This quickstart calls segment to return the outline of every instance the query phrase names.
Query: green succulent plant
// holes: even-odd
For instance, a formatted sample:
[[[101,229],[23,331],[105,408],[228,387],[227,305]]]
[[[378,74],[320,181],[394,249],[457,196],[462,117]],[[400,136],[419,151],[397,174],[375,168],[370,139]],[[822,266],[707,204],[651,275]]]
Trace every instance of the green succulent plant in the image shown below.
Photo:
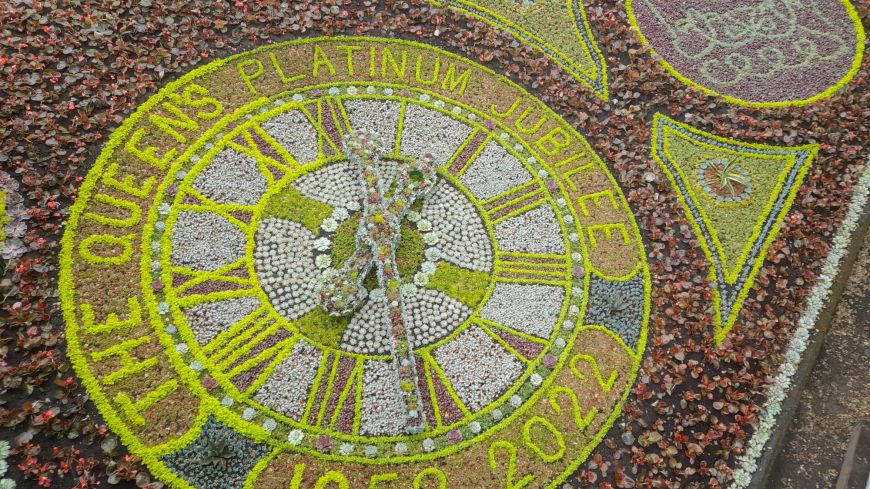
[[[200,465],[210,465],[217,468],[226,469],[230,462],[236,457],[230,445],[225,438],[221,437],[221,438],[209,442],[203,455],[200,461]]]
[[[738,168],[735,161],[715,160],[708,166],[716,174],[716,184],[718,188],[726,191],[732,196],[739,195],[734,184],[738,184],[748,188],[750,184],[749,178],[744,174],[734,169]]]
[[[606,298],[611,315],[620,315],[627,310],[632,302],[627,298],[625,293],[621,290],[616,290]]]

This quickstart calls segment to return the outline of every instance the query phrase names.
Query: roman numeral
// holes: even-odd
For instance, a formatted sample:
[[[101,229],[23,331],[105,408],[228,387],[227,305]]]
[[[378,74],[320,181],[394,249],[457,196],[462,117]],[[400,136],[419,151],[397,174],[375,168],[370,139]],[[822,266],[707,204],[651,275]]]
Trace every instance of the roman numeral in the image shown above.
[[[253,286],[249,283],[244,286],[239,285],[239,288],[223,291],[209,290],[202,293],[193,293],[193,291],[188,291],[188,294],[178,298],[174,302],[181,308],[189,308],[200,304],[236,298],[247,297],[256,297],[257,293]]]
[[[217,361],[230,353],[238,343],[244,341],[243,336],[246,334],[253,334],[262,329],[266,323],[272,320],[269,315],[267,306],[261,306],[237,322],[230,326],[230,328],[220,333],[202,348],[202,352],[211,359]]]
[[[176,297],[183,297],[193,295],[203,295],[212,292],[223,292],[253,288],[253,282],[249,276],[246,257],[211,272],[206,272],[187,269],[186,267],[172,266],[172,290]]]
[[[331,353],[322,355],[321,362],[311,387],[304,412],[301,420],[312,426],[316,425],[320,410],[331,386],[330,383],[336,372],[339,360],[338,355]]]
[[[355,396],[353,389],[359,378],[361,380],[363,360],[340,354],[336,354],[333,359],[331,368],[321,385],[325,382],[325,390],[316,405],[312,405],[310,416],[314,425],[328,428],[336,425],[346,403],[355,404]]]
[[[459,147],[454,155],[446,164],[447,172],[458,178],[470,165],[470,164],[482,151],[491,138],[484,132],[480,130],[475,130],[469,136]]]
[[[344,108],[339,99],[332,97],[324,97],[303,106],[303,111],[318,133],[318,152],[325,157],[342,155],[342,136],[350,130],[350,124]]]
[[[496,257],[494,270],[496,279],[503,282],[563,285],[571,278],[568,256],[552,254],[538,254],[507,252],[499,252]]]
[[[268,378],[275,367],[289,355],[298,337],[282,326],[280,322],[268,317],[259,321],[241,334],[217,349],[209,358],[216,367],[212,374],[229,379],[242,392],[252,392],[258,388],[260,384]]]
[[[437,418],[440,422],[449,424],[455,421],[456,416],[470,416],[471,412],[461,400],[449,379],[429,351],[421,354],[427,369],[427,382],[429,386],[430,393],[434,394],[433,402],[436,406]]]
[[[254,158],[257,162],[262,173],[270,185],[279,180],[289,173],[298,170],[301,166],[292,155],[269,134],[259,126],[253,126],[249,128],[241,129],[239,135],[227,143],[228,147]]]
[[[444,422],[439,406],[438,395],[436,388],[436,384],[433,378],[432,370],[429,365],[429,359],[422,359],[417,365],[421,367],[418,375],[423,376],[430,404],[430,409],[427,413],[426,422],[430,429],[441,427]]]
[[[524,363],[528,364],[542,353],[547,343],[546,341],[538,337],[524,333],[498,323],[481,318],[475,318],[475,325],[479,327],[504,348],[515,356]]]
[[[528,211],[536,207],[545,201],[546,197],[546,191],[536,182],[533,181],[528,183],[520,185],[484,201],[482,205],[487,216],[492,222],[498,222],[510,218]]]
[[[236,335],[221,345],[214,348],[208,356],[210,361],[214,362],[219,369],[223,370],[252,347],[264,339],[272,335],[280,328],[280,324],[276,321],[270,315],[266,315],[255,322],[248,323],[246,327],[239,328],[233,327],[236,331]]]
[[[181,211],[206,212],[211,212],[225,218],[230,222],[238,227],[244,233],[248,233],[251,220],[257,208],[251,205],[231,204],[219,204],[210,199],[192,187],[184,187],[184,198],[181,204],[176,207]]]

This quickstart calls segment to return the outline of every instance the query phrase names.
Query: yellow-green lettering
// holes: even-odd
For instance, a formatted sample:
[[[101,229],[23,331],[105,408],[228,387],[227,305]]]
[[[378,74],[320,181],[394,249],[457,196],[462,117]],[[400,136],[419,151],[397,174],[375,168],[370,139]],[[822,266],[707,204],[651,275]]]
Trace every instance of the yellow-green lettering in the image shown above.
[[[155,181],[155,177],[148,177],[138,188],[135,184],[135,178],[131,174],[126,175],[122,181],[119,181],[116,176],[120,166],[118,163],[112,163],[105,170],[101,178],[101,182],[107,186],[124,192],[135,197],[144,198],[148,196],[153,188]]]
[[[395,77],[399,79],[404,79],[406,73],[407,57],[407,51],[402,51],[401,56],[401,65],[398,63],[389,48],[384,47],[382,52],[381,65],[381,78],[387,78],[387,64],[390,64]]]
[[[128,307],[127,319],[121,320],[117,314],[113,312],[108,314],[105,321],[96,325],[94,311],[92,305],[87,303],[82,304],[80,308],[82,316],[83,328],[86,334],[104,334],[114,332],[118,330],[127,329],[140,325],[142,320],[141,309],[140,303],[137,297],[131,297],[127,299]]]
[[[539,416],[533,416],[524,424],[523,431],[524,443],[542,460],[549,463],[555,462],[561,459],[566,454],[566,446],[564,438],[561,432],[547,419]],[[532,429],[537,426],[541,426],[552,435],[556,443],[556,449],[551,453],[547,453],[533,437]]]
[[[313,54],[313,62],[312,77],[318,77],[320,68],[325,66],[331,76],[336,76],[336,70],[326,54],[320,46],[316,45],[315,44]]]
[[[264,68],[262,62],[256,59],[248,59],[237,64],[237,69],[240,75],[252,94],[257,94],[257,90],[252,83],[253,80],[259,77],[263,74]],[[254,67],[253,71],[248,70],[249,67]]]
[[[347,69],[349,76],[353,76],[354,72],[353,53],[362,49],[362,46],[354,46],[342,45],[335,48],[342,51],[345,51],[346,55]]]
[[[288,84],[299,80],[305,78],[304,74],[295,75],[290,77],[286,76],[283,70],[280,65],[278,60],[276,56],[273,52],[269,52],[269,56],[272,64],[282,83]]]
[[[203,86],[196,84],[191,84],[184,89],[183,94],[183,100],[185,105],[191,107],[200,109],[211,106],[211,111],[199,111],[196,116],[200,119],[205,120],[211,120],[220,116],[223,111],[222,105],[215,97],[208,97],[209,91]],[[193,99],[194,95],[199,98]]]
[[[389,482],[397,480],[399,476],[398,473],[386,473],[382,474],[376,474],[371,477],[369,485],[369,489],[375,489],[379,482]]]
[[[99,234],[87,237],[79,244],[79,253],[81,257],[90,263],[102,265],[118,265],[128,263],[133,255],[133,248],[132,243],[136,235],[130,234],[120,237],[108,234]],[[94,248],[104,248],[104,251],[109,251],[112,253],[96,253]]]
[[[416,81],[425,85],[431,85],[437,82],[438,76],[440,71],[440,67],[441,63],[440,58],[436,57],[431,77],[428,79],[424,79],[422,73],[422,64],[423,58],[422,54],[418,54],[416,62],[415,77]]]
[[[560,127],[555,127],[545,135],[538,140],[536,144],[541,151],[550,156],[554,156],[560,151],[570,145],[571,139],[570,135],[565,130]]]
[[[130,137],[125,144],[125,151],[130,154],[151,165],[164,171],[177,153],[176,149],[169,149],[161,159],[157,155],[157,148],[153,146],[149,146],[142,150],[137,147],[146,134],[145,129],[137,129]]]
[[[422,486],[424,479],[435,479],[436,487],[438,489],[446,489],[447,485],[446,476],[443,471],[434,467],[429,467],[418,473],[413,482],[413,489],[422,489]],[[427,489],[431,489],[431,486],[426,488]]]
[[[341,472],[335,471],[328,471],[327,473],[320,477],[315,485],[315,489],[325,489],[328,484],[333,483],[340,489],[349,489],[349,483],[345,476]]]
[[[456,91],[456,95],[462,95],[466,89],[471,75],[471,69],[469,68],[465,70],[462,74],[457,77],[456,74],[456,68],[454,64],[451,64],[448,68],[441,85],[442,90]]]

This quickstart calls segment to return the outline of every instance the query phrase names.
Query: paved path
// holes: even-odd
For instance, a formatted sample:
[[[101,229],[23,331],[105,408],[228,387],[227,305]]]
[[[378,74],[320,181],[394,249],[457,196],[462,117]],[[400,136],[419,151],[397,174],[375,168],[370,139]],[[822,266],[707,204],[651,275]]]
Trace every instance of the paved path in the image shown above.
[[[870,419],[870,233],[864,239],[862,249],[836,313],[833,324],[823,346],[806,388],[802,394],[797,412],[775,464],[768,489],[831,489],[835,485],[852,429],[862,419]]]

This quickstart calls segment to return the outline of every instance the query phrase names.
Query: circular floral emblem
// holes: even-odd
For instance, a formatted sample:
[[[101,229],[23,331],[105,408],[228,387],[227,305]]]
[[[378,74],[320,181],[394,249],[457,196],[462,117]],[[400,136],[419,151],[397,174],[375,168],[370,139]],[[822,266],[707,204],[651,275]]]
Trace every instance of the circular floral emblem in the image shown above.
[[[584,139],[563,120],[515,84],[477,64],[426,45],[376,38],[323,38],[279,44],[208,64],[171,84],[149,100],[115,132],[82,187],[64,237],[61,284],[71,358],[110,427],[162,479],[175,487],[374,487],[552,487],[570,475],[611,426],[632,384],[644,348],[649,304],[649,276],[637,227],[615,181]]]

